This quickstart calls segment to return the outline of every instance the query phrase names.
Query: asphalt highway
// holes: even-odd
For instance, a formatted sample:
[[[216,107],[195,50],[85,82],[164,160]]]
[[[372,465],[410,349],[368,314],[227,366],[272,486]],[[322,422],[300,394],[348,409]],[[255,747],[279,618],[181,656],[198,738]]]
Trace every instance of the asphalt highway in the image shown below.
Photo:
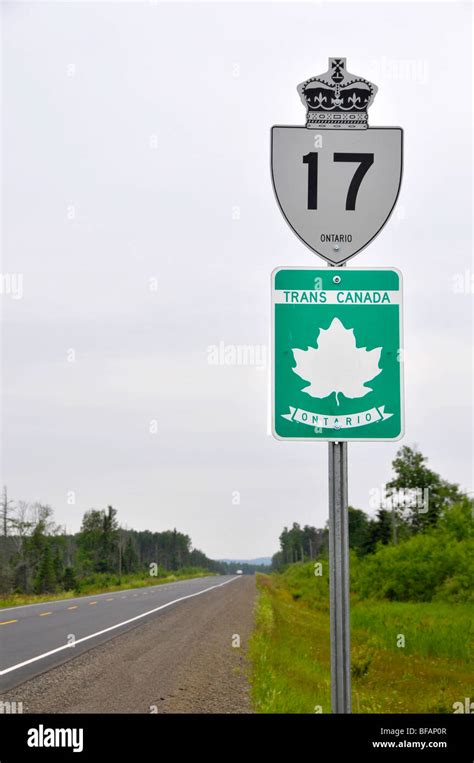
[[[10,689],[122,633],[146,622],[172,607],[181,607],[185,602],[198,597],[208,597],[226,585],[239,585],[239,576],[209,576],[154,586],[4,609],[0,609],[0,692]]]

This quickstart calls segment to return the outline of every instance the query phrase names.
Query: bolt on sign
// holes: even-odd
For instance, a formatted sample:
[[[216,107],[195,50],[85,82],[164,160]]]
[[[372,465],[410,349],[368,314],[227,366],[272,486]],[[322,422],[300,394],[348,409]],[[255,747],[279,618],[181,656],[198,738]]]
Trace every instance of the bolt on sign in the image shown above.
[[[330,58],[328,71],[303,82],[297,88],[301,99],[307,110],[306,126],[273,126],[272,131],[271,160],[273,186],[281,211],[292,229],[311,250],[333,265],[340,265],[362,250],[380,231],[389,218],[398,197],[402,175],[402,129],[398,127],[368,127],[368,111],[377,91],[377,86],[346,71],[346,58]]]
[[[272,346],[273,358],[273,433],[277,439],[341,441],[356,440],[398,440],[403,434],[402,388],[403,384],[402,331],[402,274],[396,269],[321,269],[294,267],[276,269],[272,275],[272,300],[273,322]]]

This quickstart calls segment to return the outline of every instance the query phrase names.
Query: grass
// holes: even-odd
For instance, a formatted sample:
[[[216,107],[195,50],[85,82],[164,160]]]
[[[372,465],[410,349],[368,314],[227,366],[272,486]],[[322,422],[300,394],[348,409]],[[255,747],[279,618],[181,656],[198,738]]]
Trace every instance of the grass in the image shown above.
[[[378,646],[387,649],[392,649],[397,635],[402,632],[405,638],[404,655],[417,654],[428,657],[446,657],[450,659],[468,661],[472,652],[473,622],[473,606],[468,604],[389,602],[376,601],[360,601],[352,608],[351,625],[358,630],[364,630],[368,635],[375,634]]]
[[[79,589],[63,591],[56,593],[34,594],[12,594],[0,599],[0,609],[11,607],[59,600],[63,600],[97,594],[159,585],[181,580],[209,576],[216,574],[207,570],[196,568],[186,568],[172,573],[155,577],[145,573],[140,575],[136,574],[124,575],[119,579],[117,575],[105,574],[101,575],[97,574],[90,580],[82,581]]]
[[[453,713],[453,703],[472,695],[472,668],[469,663],[472,652],[472,606],[467,604],[409,603],[378,601],[358,601],[354,598],[351,604],[351,657],[353,713]],[[312,565],[294,565],[280,575],[258,575],[259,596],[256,608],[256,627],[250,643],[250,656],[252,663],[252,695],[255,711],[263,713],[330,713],[330,689],[329,614],[327,578],[314,578]],[[405,647],[397,646],[401,633],[405,639]]]

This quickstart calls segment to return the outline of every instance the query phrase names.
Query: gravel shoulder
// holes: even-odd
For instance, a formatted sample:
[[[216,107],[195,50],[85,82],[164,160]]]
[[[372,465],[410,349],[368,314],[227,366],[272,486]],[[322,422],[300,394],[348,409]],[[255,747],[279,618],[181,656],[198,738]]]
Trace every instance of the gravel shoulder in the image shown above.
[[[133,629],[1,695],[0,700],[22,702],[24,713],[252,713],[248,685],[249,666],[246,656],[247,643],[253,627],[253,612],[256,590],[254,575],[245,577],[203,595],[181,602],[154,616],[148,622]],[[237,641],[240,636],[240,647],[233,646]]]

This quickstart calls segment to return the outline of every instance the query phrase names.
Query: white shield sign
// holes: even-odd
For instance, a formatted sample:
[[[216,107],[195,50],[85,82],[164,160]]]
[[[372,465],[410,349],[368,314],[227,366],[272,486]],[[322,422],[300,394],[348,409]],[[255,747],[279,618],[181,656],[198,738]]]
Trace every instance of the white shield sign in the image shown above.
[[[282,213],[293,230],[308,247],[332,264],[341,264],[359,252],[377,235],[391,214],[398,196],[402,178],[402,129],[397,127],[356,129],[317,129],[305,127],[275,126],[272,130],[272,176],[275,193]]]

